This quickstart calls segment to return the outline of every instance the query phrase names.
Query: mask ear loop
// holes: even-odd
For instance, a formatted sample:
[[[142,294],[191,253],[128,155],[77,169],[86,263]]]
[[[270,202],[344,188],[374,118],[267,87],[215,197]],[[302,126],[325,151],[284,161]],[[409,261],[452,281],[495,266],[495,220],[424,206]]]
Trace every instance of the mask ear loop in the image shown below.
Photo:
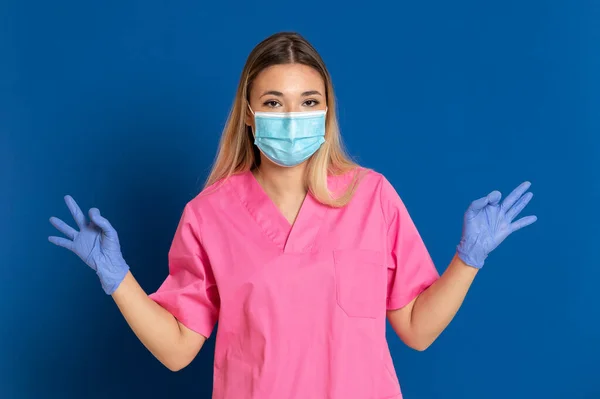
[[[252,109],[248,101],[247,104],[246,102],[248,108],[253,116],[254,117],[255,117],[255,113]],[[254,133],[254,128],[253,130],[251,126],[248,126],[250,129],[252,133],[252,136],[255,140]]]
[[[257,145],[255,136],[254,131],[251,126],[248,126],[248,131],[249,137],[253,146],[252,151],[254,155],[254,159],[253,163],[252,168],[258,168],[259,173],[260,173],[260,168],[257,167],[259,167],[260,163],[261,152]],[[248,102],[247,101],[247,106],[250,111],[255,118],[255,113]]]
[[[250,130],[250,134],[254,144],[256,147],[256,138],[254,132],[254,128],[253,130],[252,126],[248,126],[249,130]],[[247,102],[247,106],[250,111],[255,118],[255,113],[251,107],[249,103],[250,102]]]

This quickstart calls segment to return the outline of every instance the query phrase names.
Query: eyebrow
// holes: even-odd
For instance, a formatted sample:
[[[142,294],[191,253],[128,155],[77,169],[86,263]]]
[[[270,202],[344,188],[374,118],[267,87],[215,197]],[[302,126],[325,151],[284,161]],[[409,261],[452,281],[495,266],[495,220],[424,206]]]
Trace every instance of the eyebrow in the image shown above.
[[[319,91],[315,90],[311,90],[309,91],[304,92],[303,91],[302,96],[321,95],[321,93]]]
[[[264,92],[261,96],[262,97],[263,97],[267,95],[275,95],[273,96],[283,97],[283,93],[278,91],[272,90]],[[322,95],[319,91],[315,90],[309,90],[311,91],[306,91],[301,94],[302,96],[321,95]]]

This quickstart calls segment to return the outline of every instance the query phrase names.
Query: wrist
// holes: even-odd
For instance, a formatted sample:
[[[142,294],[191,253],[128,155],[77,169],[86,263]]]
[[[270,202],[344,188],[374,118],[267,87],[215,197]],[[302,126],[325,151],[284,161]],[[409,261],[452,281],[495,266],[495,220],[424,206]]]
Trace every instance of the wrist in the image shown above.
[[[476,274],[481,268],[482,267],[476,267],[462,259],[461,254],[457,251],[455,254],[453,259],[451,263],[451,266],[458,269],[463,269],[471,271]]]
[[[99,269],[97,273],[101,284],[102,288],[107,295],[112,295],[117,289],[124,279],[128,273],[130,269],[126,262],[123,261],[104,269]]]
[[[457,257],[466,265],[480,270],[483,266],[487,257],[487,254],[480,247],[477,243],[463,238],[457,246],[456,251]]]
[[[485,261],[485,256],[481,256],[481,254],[477,254],[472,252],[462,250],[462,249],[458,248],[456,254],[456,258],[464,265],[475,269],[479,269],[483,268]]]

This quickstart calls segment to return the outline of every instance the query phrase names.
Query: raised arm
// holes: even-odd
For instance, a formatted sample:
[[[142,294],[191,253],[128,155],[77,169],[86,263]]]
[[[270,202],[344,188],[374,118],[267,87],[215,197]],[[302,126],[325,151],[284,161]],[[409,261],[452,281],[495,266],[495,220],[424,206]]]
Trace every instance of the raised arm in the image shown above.
[[[198,353],[206,339],[203,335],[193,331],[183,325],[168,311],[147,295],[135,279],[122,255],[118,235],[108,220],[101,216],[100,211],[95,208],[89,210],[89,222],[75,201],[70,196],[66,196],[65,201],[80,231],[78,231],[58,218],[52,217],[49,222],[67,237],[49,237],[50,242],[70,250],[80,257],[99,277],[102,287],[106,294],[111,295],[130,327],[146,348],[163,364],[170,370],[176,371],[188,365]]]

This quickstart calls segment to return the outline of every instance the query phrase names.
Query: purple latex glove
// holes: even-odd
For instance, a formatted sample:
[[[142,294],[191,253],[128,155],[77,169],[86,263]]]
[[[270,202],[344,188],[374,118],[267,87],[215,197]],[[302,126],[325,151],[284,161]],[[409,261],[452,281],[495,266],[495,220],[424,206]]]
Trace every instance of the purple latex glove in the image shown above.
[[[523,182],[500,203],[501,195],[500,191],[493,191],[485,197],[473,201],[465,213],[462,237],[457,249],[458,256],[466,264],[479,269],[483,266],[485,260],[489,254],[493,250],[512,233],[537,221],[537,216],[528,216],[512,222],[531,200],[534,195],[530,192],[525,192],[531,187],[531,182]]]
[[[68,238],[50,236],[49,241],[59,246],[69,249],[77,255],[90,267],[97,273],[104,291],[110,295],[116,290],[130,269],[122,255],[117,233],[108,220],[101,216],[97,208],[89,209],[89,216],[92,221],[88,222],[78,205],[71,196],[65,196],[65,201],[80,231],[76,230],[61,220],[55,217],[50,218],[50,223]]]

